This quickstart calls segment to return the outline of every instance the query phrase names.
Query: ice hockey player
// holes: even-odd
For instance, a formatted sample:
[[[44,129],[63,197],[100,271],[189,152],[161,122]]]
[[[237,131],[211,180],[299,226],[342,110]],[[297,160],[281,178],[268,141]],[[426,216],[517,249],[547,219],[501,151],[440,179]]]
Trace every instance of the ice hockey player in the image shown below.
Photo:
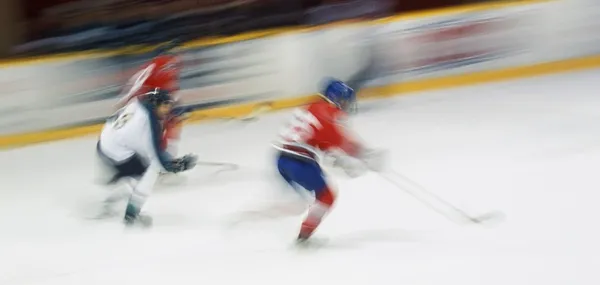
[[[142,66],[138,72],[133,75],[126,85],[119,101],[116,107],[119,109],[132,100],[157,88],[168,91],[175,97],[173,99],[177,105],[178,98],[176,93],[179,91],[179,78],[181,66],[180,59],[171,51],[180,44],[178,41],[173,41],[159,47],[154,53],[158,55],[152,59],[152,61]],[[164,130],[161,143],[161,147],[166,150],[173,156],[177,156],[181,135],[182,127],[182,123],[188,114],[189,110],[184,107],[175,107],[174,111],[163,120]]]
[[[196,155],[187,155],[175,159],[160,147],[162,129],[160,121],[171,112],[173,101],[169,92],[165,90],[156,89],[141,96],[128,104],[108,120],[104,126],[97,147],[97,153],[100,159],[111,172],[107,173],[110,177],[106,180],[108,185],[114,185],[122,179],[131,180],[129,191],[112,193],[105,201],[104,215],[112,214],[114,204],[125,197],[129,198],[124,220],[127,225],[137,224],[150,225],[151,219],[147,216],[140,216],[140,211],[151,193],[160,172],[176,173],[192,169],[196,163]]]
[[[356,103],[354,90],[343,82],[336,79],[329,81],[321,95],[323,100],[313,103],[296,111],[292,120],[286,127],[280,136],[280,140],[275,145],[277,152],[277,164],[279,172],[283,179],[295,189],[299,186],[313,193],[316,200],[310,208],[307,216],[303,222],[297,240],[301,242],[307,240],[313,233],[331,209],[336,199],[334,193],[326,181],[320,163],[320,156],[322,152],[338,157],[338,164],[349,174],[353,176],[359,175],[358,170],[363,169],[380,170],[383,162],[383,152],[366,149],[361,142],[347,131],[345,124],[347,112]]]

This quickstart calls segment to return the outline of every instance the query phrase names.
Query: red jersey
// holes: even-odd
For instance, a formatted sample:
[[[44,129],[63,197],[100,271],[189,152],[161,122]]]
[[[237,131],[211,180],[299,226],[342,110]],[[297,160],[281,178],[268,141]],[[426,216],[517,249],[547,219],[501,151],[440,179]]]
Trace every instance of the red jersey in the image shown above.
[[[149,63],[143,66],[129,81],[124,90],[124,94],[118,104],[121,107],[134,98],[151,91],[156,88],[167,90],[171,92],[174,92],[179,90],[178,82],[180,70],[180,65],[179,61],[176,57],[168,55],[164,55],[155,58]]]
[[[321,101],[309,105],[305,108],[296,110],[293,118],[282,133],[280,137],[280,141],[276,148],[288,154],[317,161],[319,151],[330,151],[335,149],[339,149],[350,155],[356,155],[359,150],[359,146],[353,141],[345,131],[343,122],[346,120],[346,113],[329,102]]]

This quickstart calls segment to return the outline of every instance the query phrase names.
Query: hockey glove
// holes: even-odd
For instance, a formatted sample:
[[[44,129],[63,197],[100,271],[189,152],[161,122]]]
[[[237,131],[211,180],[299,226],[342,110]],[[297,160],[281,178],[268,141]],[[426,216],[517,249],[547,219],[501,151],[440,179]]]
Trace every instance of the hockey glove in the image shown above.
[[[351,156],[345,155],[336,155],[334,157],[333,166],[341,168],[345,173],[347,175],[352,178],[355,178],[360,176],[367,172],[365,165],[362,161],[355,158]]]
[[[173,161],[173,169],[175,173],[186,171],[192,169],[196,166],[197,160],[197,156],[192,154],[188,154],[184,156],[179,158],[178,158]]]
[[[386,166],[387,151],[383,150],[373,149],[366,149],[360,154],[360,158],[369,170],[376,172],[382,172]]]

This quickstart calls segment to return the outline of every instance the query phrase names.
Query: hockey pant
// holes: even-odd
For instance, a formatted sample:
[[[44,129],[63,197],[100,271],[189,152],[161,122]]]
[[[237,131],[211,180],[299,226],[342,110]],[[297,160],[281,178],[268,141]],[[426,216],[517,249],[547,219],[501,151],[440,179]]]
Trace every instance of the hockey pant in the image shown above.
[[[307,238],[311,235],[321,222],[322,220],[330,210],[335,200],[335,196],[327,184],[325,180],[324,174],[319,164],[315,161],[299,158],[281,153],[278,158],[278,170],[283,179],[293,187],[300,186],[309,191],[315,193],[316,202],[310,209],[307,216],[302,225],[300,232],[300,237]]]

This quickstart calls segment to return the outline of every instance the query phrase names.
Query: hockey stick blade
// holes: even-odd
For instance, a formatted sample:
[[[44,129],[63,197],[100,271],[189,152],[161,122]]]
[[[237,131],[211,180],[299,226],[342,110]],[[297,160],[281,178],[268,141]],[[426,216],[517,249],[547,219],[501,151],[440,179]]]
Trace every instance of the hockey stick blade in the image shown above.
[[[234,171],[239,169],[239,165],[233,163],[217,162],[201,161],[196,162],[197,167],[198,166],[206,166],[217,167],[221,168],[214,172],[216,174],[227,171]]]
[[[504,221],[506,217],[505,216],[503,212],[497,211],[492,211],[487,213],[473,217],[470,218],[470,222],[477,224],[486,225],[493,225],[498,224]]]

